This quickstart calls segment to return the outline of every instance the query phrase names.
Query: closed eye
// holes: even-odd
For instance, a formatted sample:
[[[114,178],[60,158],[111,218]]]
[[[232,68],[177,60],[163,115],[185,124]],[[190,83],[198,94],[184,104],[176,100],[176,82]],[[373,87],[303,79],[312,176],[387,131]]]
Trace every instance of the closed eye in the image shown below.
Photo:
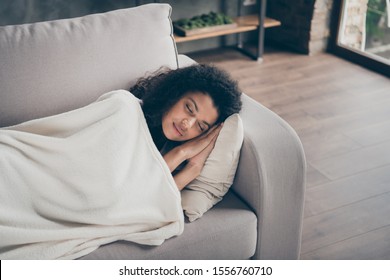
[[[186,106],[186,107],[188,111],[192,114],[193,114],[193,110],[191,108],[187,103]]]
[[[207,122],[203,121],[199,122],[198,123],[199,127],[202,132],[203,132],[207,131],[210,127],[210,126]]]

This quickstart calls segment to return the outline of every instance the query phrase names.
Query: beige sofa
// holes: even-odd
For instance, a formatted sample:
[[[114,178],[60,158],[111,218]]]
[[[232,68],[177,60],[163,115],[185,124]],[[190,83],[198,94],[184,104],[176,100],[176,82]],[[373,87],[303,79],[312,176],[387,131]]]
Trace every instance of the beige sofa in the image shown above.
[[[137,7],[77,18],[15,26],[0,27],[0,128],[32,119],[62,112],[83,106],[93,101],[103,93],[116,89],[128,89],[137,78],[164,65],[173,68],[184,66],[194,62],[186,56],[178,54],[172,34],[171,7],[166,4],[151,4]],[[299,258],[305,183],[305,159],[301,143],[293,129],[274,113],[244,94],[242,116],[245,134],[239,165],[234,184],[223,200],[201,218],[193,223],[186,222],[184,233],[168,240],[160,246],[155,247],[143,246],[120,240],[103,246],[81,259],[295,259]]]

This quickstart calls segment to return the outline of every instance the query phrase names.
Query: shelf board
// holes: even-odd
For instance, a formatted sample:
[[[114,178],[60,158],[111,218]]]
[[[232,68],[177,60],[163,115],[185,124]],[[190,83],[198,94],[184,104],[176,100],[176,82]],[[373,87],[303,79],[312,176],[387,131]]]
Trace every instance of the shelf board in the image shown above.
[[[176,43],[186,42],[196,40],[208,38],[225,35],[246,32],[250,31],[257,30],[259,24],[258,15],[248,15],[244,16],[233,19],[237,23],[237,27],[229,29],[203,33],[190,36],[180,36],[174,33],[174,36]],[[269,18],[265,18],[264,23],[264,28],[267,28],[282,25],[279,21]]]

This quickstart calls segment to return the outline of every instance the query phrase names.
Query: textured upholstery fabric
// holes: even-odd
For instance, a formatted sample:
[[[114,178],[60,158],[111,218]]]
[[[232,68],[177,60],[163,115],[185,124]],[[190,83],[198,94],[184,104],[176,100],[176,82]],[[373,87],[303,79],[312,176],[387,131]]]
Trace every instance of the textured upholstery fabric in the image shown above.
[[[258,248],[254,259],[295,259],[299,258],[303,215],[306,164],[302,145],[296,133],[284,120],[268,109],[246,95],[243,95],[243,108],[240,114],[243,120],[245,135],[238,168],[232,190],[247,202],[257,215],[259,223],[258,230]],[[253,118],[254,113],[257,117]]]
[[[256,247],[257,231],[257,219],[253,212],[233,193],[229,192],[224,199],[209,211],[201,218],[192,223],[186,223],[183,234],[168,240],[160,246],[156,247],[144,246],[140,246],[127,242],[117,242],[100,247],[95,251],[80,259],[206,259],[247,259],[253,256]]]
[[[177,51],[172,35],[172,30],[170,18],[171,8],[168,4],[151,4],[134,8],[118,10],[106,13],[90,15],[84,17],[21,25],[0,27],[0,98],[1,102],[0,115],[0,127],[14,124],[31,119],[51,115],[80,107],[94,101],[97,97],[106,92],[117,89],[128,89],[135,79],[162,66],[177,68]]]

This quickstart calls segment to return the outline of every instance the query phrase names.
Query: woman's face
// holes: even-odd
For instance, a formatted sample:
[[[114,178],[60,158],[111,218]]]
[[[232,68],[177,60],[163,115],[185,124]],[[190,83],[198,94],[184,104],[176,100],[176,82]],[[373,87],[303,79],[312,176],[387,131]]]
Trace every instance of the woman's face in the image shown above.
[[[190,92],[185,95],[167,112],[162,116],[162,126],[163,132],[166,138],[173,141],[185,141],[196,137],[206,131],[214,125],[218,118],[218,113],[217,109],[214,105],[213,101],[209,95],[198,92]]]

